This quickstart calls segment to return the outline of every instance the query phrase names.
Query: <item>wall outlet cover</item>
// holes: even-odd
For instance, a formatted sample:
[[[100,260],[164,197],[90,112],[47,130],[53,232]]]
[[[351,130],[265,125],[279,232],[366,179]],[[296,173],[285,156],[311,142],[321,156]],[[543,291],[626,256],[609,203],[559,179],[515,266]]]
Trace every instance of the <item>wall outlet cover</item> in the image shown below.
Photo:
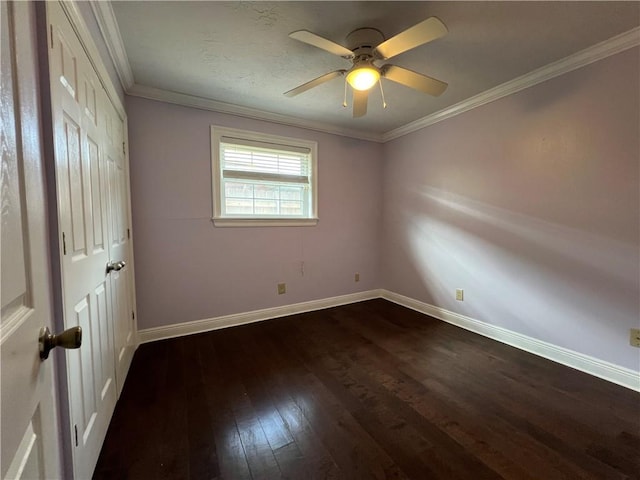
[[[279,283],[277,287],[278,293],[279,295],[287,293],[286,292],[286,283]]]

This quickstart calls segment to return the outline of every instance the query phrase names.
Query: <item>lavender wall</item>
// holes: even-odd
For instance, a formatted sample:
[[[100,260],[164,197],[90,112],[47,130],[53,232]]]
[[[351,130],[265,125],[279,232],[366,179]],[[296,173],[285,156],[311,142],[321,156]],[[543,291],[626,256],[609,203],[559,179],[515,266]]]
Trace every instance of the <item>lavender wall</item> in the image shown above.
[[[384,287],[392,291],[517,332],[635,370],[639,370],[639,350],[629,345],[629,328],[640,326],[639,187],[639,50],[635,48],[385,144],[384,149],[384,233],[381,272]],[[464,288],[465,302],[455,302],[455,288]]]
[[[628,344],[628,329],[640,326],[640,241],[639,50],[635,48],[380,146],[373,143],[135,98],[127,97],[129,126],[139,325],[141,329],[329,297],[381,287],[501,327],[639,371],[639,351]],[[215,124],[319,141],[320,221],[317,227],[271,228],[216,228],[211,224],[210,155],[209,125]],[[275,284],[286,281],[289,293],[278,297]],[[465,302],[454,301],[455,288],[464,288]],[[353,273],[361,273],[361,283],[353,283]]]
[[[132,97],[127,97],[129,128],[131,181],[138,320],[141,329],[319,299],[378,288],[378,261],[380,232],[382,151],[378,144]],[[216,227],[212,225],[210,147],[210,128],[214,124],[318,141],[319,197],[319,224],[313,227],[280,227],[250,228]],[[287,282],[287,294],[277,295],[278,282]],[[361,274],[359,283],[354,282],[354,272]],[[304,261],[304,276],[300,263]]]

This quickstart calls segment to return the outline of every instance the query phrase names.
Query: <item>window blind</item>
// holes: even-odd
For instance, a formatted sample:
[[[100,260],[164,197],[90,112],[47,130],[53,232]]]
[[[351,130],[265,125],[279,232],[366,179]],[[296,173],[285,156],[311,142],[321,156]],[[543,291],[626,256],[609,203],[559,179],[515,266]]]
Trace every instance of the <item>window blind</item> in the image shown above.
[[[263,143],[236,139],[236,143],[229,143],[224,136],[220,144],[223,175],[237,178],[241,176],[247,178],[247,174],[253,174],[253,178],[257,178],[262,175],[265,180],[275,180],[280,179],[284,180],[287,176],[291,181],[298,182],[308,181],[309,171],[309,149],[293,147],[285,148],[279,145],[274,145],[270,148]]]
[[[225,213],[229,215],[283,216],[288,217],[305,217],[308,213],[310,173],[310,149],[296,146],[284,145],[230,137],[222,137],[220,144],[221,170],[224,189],[224,199]]]

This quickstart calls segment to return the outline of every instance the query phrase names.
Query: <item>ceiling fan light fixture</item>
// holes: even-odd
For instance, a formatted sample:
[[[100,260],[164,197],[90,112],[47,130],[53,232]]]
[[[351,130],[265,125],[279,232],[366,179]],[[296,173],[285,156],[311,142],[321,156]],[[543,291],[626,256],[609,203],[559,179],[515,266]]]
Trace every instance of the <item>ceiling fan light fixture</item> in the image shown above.
[[[358,28],[347,35],[346,39],[347,43],[346,47],[306,30],[293,31],[289,36],[294,39],[334,54],[352,62],[352,68],[336,70],[316,78],[284,93],[288,97],[292,97],[340,76],[345,76],[345,94],[343,106],[347,107],[347,83],[353,88],[353,117],[358,118],[366,114],[369,92],[377,83],[380,87],[383,104],[383,108],[387,108],[382,89],[381,77],[391,81],[433,96],[438,96],[446,90],[447,83],[411,70],[390,64],[379,65],[374,62],[384,61],[444,36],[447,32],[446,26],[437,17],[430,17],[386,40],[379,30],[370,27]]]
[[[357,64],[347,75],[346,80],[354,89],[361,91],[366,91],[373,87],[380,79],[380,73],[378,69],[370,63],[358,66]]]

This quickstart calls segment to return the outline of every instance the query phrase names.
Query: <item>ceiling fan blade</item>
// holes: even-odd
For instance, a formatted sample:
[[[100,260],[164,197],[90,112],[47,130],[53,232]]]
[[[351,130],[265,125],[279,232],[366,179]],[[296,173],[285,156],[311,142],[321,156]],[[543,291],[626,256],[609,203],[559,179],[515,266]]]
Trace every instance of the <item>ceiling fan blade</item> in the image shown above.
[[[327,51],[330,53],[347,58],[353,58],[353,52],[345,47],[322,37],[306,30],[299,30],[289,34],[289,37]]]
[[[295,88],[284,93],[284,95],[288,97],[292,97],[300,94],[305,92],[310,89],[320,85],[345,74],[347,70],[338,70],[323,75],[301,85]]]
[[[364,91],[353,89],[353,118],[361,117],[365,115],[367,111],[368,96],[369,92],[368,90],[364,90]]]
[[[381,70],[382,77],[433,96],[438,96],[444,92],[448,86],[447,83],[407,69],[393,65],[384,65]]]
[[[374,49],[374,53],[381,59],[387,59],[393,57],[411,49],[441,37],[445,35],[448,31],[445,25],[437,17],[431,17],[423,21],[385,41],[379,45]]]

